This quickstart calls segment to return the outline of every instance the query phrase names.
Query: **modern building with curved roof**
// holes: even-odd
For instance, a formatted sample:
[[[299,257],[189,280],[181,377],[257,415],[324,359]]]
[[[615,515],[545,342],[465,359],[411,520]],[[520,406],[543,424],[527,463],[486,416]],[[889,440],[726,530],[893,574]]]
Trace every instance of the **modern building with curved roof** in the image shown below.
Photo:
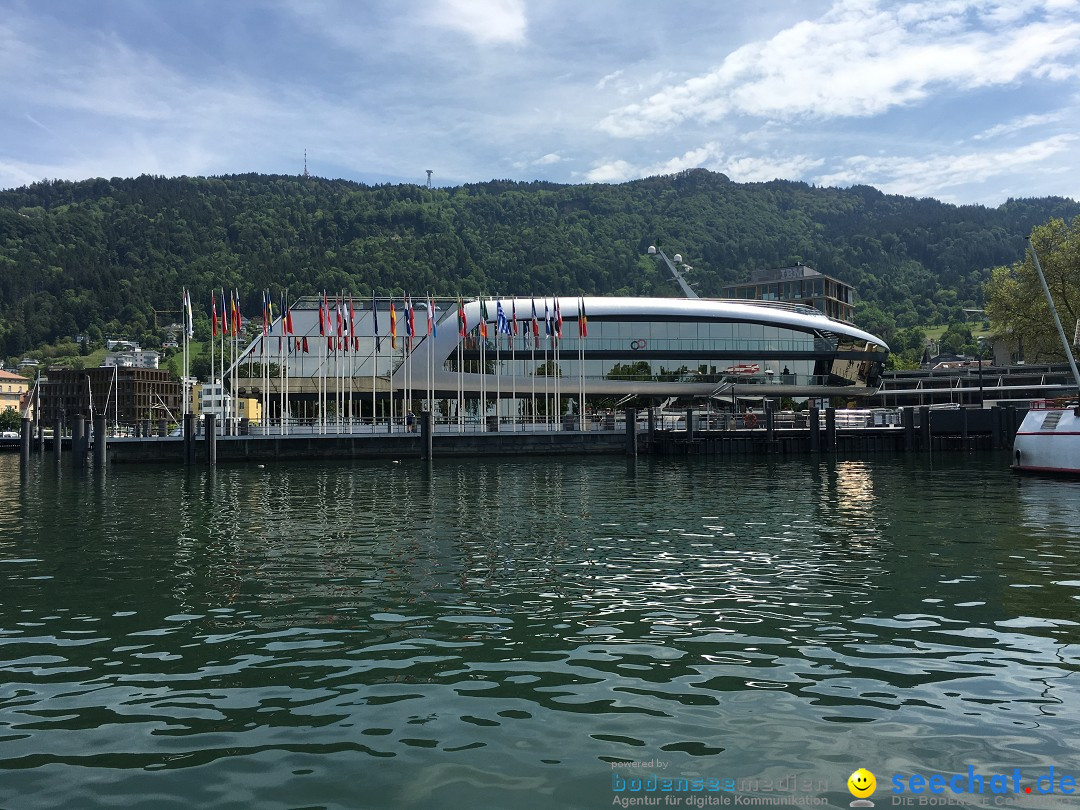
[[[563,296],[530,298],[489,298],[464,302],[434,299],[430,326],[427,301],[416,300],[410,316],[404,299],[367,300],[360,308],[310,298],[292,306],[293,333],[284,336],[284,352],[269,333],[267,355],[272,363],[287,358],[288,397],[309,398],[347,387],[349,401],[375,401],[375,397],[420,400],[528,400],[542,389],[545,397],[665,400],[675,397],[708,398],[733,402],[739,398],[862,397],[878,390],[889,347],[880,338],[807,307],[769,302],[698,299]],[[258,338],[244,354],[257,361],[262,349]],[[280,392],[277,378],[267,379],[272,393]],[[389,319],[392,304],[396,318],[393,330]],[[338,310],[344,327],[336,327]],[[566,410],[561,401],[554,412]]]

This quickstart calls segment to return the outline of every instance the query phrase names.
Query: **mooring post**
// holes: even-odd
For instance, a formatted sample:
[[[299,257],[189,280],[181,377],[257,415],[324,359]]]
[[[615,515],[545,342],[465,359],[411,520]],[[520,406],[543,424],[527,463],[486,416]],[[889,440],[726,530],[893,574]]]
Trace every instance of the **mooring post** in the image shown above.
[[[72,418],[71,437],[71,449],[72,461],[74,466],[82,466],[80,459],[80,452],[82,441],[84,426],[84,422],[82,416],[76,416]]]
[[[1002,428],[1001,423],[1002,409],[996,406],[991,409],[991,437],[992,449],[998,450],[1003,448],[1002,439]]]
[[[191,465],[195,463],[196,449],[196,415],[192,413],[188,413],[183,415],[184,461],[185,465]]]
[[[693,441],[694,437],[693,412],[693,407],[687,409],[686,414],[686,439],[688,443]]]
[[[93,448],[93,463],[95,468],[101,468],[105,467],[107,456],[107,423],[105,415],[98,415],[93,418],[94,441]]]
[[[62,449],[62,442],[63,424],[62,420],[58,418],[53,421],[53,451],[57,458],[61,457]]]
[[[421,442],[420,455],[422,459],[431,461],[433,457],[433,413],[429,410],[423,410],[420,415],[421,435]]]
[[[212,467],[216,465],[217,459],[217,451],[216,440],[217,436],[216,425],[216,414],[208,412],[205,416],[205,438],[207,450],[207,464]]]
[[[913,452],[915,449],[915,409],[912,407],[906,407],[901,410],[901,415],[903,431],[903,447],[905,452]]]
[[[637,408],[627,408],[625,412],[626,426],[626,455],[630,457],[636,457],[638,452],[637,431]]]
[[[157,419],[157,433],[158,437],[167,437],[168,433],[167,426],[167,421],[164,419]]]
[[[836,418],[836,409],[832,407],[828,407],[825,412],[826,416],[825,441],[825,450],[831,453],[835,453],[837,449]]]
[[[43,454],[45,447],[45,429],[44,422],[39,419],[35,419],[36,431],[36,439],[34,451],[39,454]]]
[[[32,437],[32,420],[28,417],[24,417],[22,421],[20,437],[21,438],[20,451],[20,460],[23,465],[28,465],[31,451]]]
[[[775,416],[773,408],[773,404],[771,400],[765,400],[766,441],[771,444],[775,438]]]
[[[809,446],[811,452],[815,454],[821,452],[820,419],[820,412],[818,407],[811,406],[808,413]]]
[[[929,452],[931,449],[931,428],[930,419],[931,411],[929,406],[920,406],[920,433],[921,445],[920,449],[924,452]]]

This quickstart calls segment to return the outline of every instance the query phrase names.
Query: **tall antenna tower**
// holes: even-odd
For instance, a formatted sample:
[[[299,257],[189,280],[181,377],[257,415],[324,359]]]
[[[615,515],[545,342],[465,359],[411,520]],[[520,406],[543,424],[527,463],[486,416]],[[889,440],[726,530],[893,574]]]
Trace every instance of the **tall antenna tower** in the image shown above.
[[[427,171],[426,169],[427,179],[427,188],[431,189],[431,179],[433,171],[433,170],[429,169]]]
[[[307,160],[307,151],[305,147],[304,152],[304,164],[303,177],[308,178],[309,176]]]

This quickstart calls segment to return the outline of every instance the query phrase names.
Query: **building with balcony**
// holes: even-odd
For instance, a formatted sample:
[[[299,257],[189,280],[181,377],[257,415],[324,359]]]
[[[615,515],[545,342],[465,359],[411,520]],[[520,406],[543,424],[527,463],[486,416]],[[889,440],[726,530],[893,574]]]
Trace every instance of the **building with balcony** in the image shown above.
[[[821,273],[808,266],[800,264],[792,267],[753,271],[749,282],[727,286],[723,290],[724,295],[731,299],[786,302],[815,308],[829,317],[847,323],[853,323],[854,311],[854,292],[852,287],[839,280]]]

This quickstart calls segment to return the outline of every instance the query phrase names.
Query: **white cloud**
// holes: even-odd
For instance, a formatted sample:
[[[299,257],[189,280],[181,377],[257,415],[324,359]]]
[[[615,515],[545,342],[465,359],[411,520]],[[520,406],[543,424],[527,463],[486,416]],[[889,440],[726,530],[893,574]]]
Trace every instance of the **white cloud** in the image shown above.
[[[561,156],[555,153],[549,153],[533,161],[533,165],[550,165],[558,163],[562,160]]]
[[[1073,14],[1057,13],[1053,4],[1029,2],[1022,21],[1004,12],[1011,6],[980,1],[910,3],[898,6],[874,0],[839,2],[819,20],[798,22],[765,41],[749,43],[730,53],[716,69],[664,88],[643,101],[616,109],[601,121],[601,130],[612,136],[643,136],[693,119],[708,124],[737,114],[786,120],[795,118],[869,117],[922,100],[943,86],[961,90],[1008,85],[1026,76],[1062,81],[1080,75],[1076,64],[1080,48],[1080,23]]]
[[[1061,112],[1042,114],[1033,114],[1019,117],[995,126],[973,136],[973,140],[987,140],[1011,134],[1033,127],[1037,127],[1058,122],[1062,120],[1064,116]]]
[[[596,88],[601,91],[608,83],[617,79],[623,75],[624,71],[621,69],[605,75],[597,84]]]
[[[959,154],[940,154],[922,158],[856,155],[846,159],[841,169],[818,176],[816,182],[828,186],[843,186],[855,184],[867,184],[892,193],[913,197],[939,196],[946,189],[985,182],[995,177],[1028,170],[1039,170],[1040,165],[1071,147],[1080,136],[1058,135],[1013,149]]]
[[[525,41],[527,23],[523,0],[436,0],[426,14],[426,21],[430,24],[458,31],[467,35],[481,44],[519,44]]]
[[[674,174],[688,169],[703,168],[723,173],[736,182],[763,182],[779,178],[800,179],[823,164],[823,160],[802,155],[734,156],[725,155],[719,144],[710,142],[665,161],[648,165],[635,166],[624,160],[612,160],[595,167],[585,175],[590,182],[621,182],[642,177]]]
[[[585,174],[586,180],[593,183],[617,183],[643,176],[640,170],[623,160],[613,160],[595,166]]]

